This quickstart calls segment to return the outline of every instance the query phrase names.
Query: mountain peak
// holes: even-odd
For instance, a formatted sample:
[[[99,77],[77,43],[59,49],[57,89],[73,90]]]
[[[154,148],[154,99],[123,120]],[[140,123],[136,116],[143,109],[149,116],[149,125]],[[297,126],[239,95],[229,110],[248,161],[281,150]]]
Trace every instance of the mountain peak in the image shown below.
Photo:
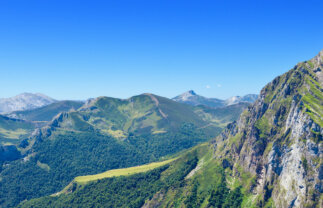
[[[323,166],[321,162],[308,168],[307,164],[316,164],[315,161],[319,161],[320,155],[322,148],[321,143],[323,128],[322,95],[323,97],[322,89],[313,77],[313,73],[309,73],[309,70],[313,70],[317,74],[322,73],[317,69],[322,67],[323,50],[316,57],[304,64],[303,62],[297,67],[280,76],[263,88],[261,92],[260,99],[246,110],[240,117],[237,122],[229,125],[217,139],[215,145],[216,151],[213,155],[219,155],[221,158],[226,157],[232,163],[225,167],[240,167],[251,174],[256,179],[254,191],[260,195],[266,192],[269,185],[271,186],[270,197],[271,197],[275,207],[304,207],[305,204],[314,204],[310,207],[315,207],[316,192],[320,195],[318,187],[321,182]],[[316,135],[320,135],[316,141]],[[311,150],[315,148],[316,152]]]
[[[258,95],[253,94],[249,94],[245,96],[235,96],[230,98],[226,100],[223,100],[215,98],[208,98],[197,94],[192,90],[190,90],[173,98],[173,100],[179,102],[189,104],[195,106],[200,105],[204,105],[217,108],[218,107],[222,107],[235,104],[242,103],[253,103],[258,97]]]
[[[197,95],[193,90],[190,90],[186,93],[193,95]]]
[[[323,57],[323,49],[319,52],[319,56]]]
[[[323,48],[315,57],[310,60],[314,65],[316,67],[323,66]]]
[[[197,94],[192,90],[190,90],[186,92],[176,97],[176,98],[184,100],[187,100],[191,97],[197,96]]]

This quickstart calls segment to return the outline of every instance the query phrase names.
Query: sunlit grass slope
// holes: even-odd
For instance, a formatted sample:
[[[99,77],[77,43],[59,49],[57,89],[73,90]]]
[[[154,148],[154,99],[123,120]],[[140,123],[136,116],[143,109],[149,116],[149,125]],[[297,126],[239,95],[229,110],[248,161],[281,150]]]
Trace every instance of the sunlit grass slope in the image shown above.
[[[111,170],[98,174],[93,175],[81,176],[75,178],[74,181],[78,183],[85,183],[96,180],[105,178],[121,176],[125,176],[134,174],[144,172],[160,167],[169,163],[175,160],[177,158],[175,158],[164,161],[151,163],[144,165],[127,168],[117,169]]]

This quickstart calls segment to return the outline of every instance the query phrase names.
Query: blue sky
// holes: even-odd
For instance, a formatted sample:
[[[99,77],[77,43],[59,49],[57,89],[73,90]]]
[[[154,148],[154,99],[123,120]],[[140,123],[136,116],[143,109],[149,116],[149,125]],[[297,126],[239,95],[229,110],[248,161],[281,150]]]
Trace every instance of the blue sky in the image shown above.
[[[296,63],[309,59],[323,49],[323,30],[322,1],[259,0],[255,1],[209,0],[120,0],[116,1],[78,0],[0,0],[0,97],[8,97],[24,92],[40,92],[58,99],[84,99],[103,95],[108,96],[126,98],[140,93],[149,92],[168,97],[172,97],[191,89],[204,96],[222,98],[259,92],[263,86],[277,76],[292,68]]]

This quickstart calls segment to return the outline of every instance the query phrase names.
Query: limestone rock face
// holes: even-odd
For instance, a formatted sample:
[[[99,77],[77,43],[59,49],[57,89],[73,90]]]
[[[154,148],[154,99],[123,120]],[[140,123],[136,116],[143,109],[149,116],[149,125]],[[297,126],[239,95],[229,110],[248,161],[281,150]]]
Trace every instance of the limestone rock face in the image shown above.
[[[259,200],[258,205],[263,206],[271,199],[276,207],[322,207],[323,180],[323,162],[322,158],[323,148],[322,136],[323,132],[323,91],[321,77],[323,51],[318,56],[307,62],[300,63],[288,72],[276,78],[263,89],[257,101],[245,111],[237,122],[230,125],[213,143],[215,147],[215,157],[221,159],[225,158],[231,163],[233,170],[241,167],[247,172],[251,173],[256,179],[256,184],[250,188],[252,193],[257,195]]]

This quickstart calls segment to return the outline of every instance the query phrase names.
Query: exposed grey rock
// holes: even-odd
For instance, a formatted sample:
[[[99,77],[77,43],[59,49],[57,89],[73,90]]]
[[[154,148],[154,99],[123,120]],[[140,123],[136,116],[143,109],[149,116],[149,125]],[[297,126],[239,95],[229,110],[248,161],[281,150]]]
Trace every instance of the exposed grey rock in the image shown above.
[[[257,185],[252,191],[255,195],[263,198],[257,203],[261,207],[270,197],[277,208],[294,207],[323,207],[323,202],[320,196],[323,192],[323,172],[322,161],[323,145],[322,140],[323,130],[319,107],[323,102],[320,98],[323,93],[322,85],[319,81],[318,70],[313,70],[322,67],[323,59],[323,50],[310,64],[306,62],[299,64],[291,70],[283,75],[276,78],[263,89],[257,101],[244,112],[236,123],[229,125],[213,143],[215,147],[215,155],[219,154],[223,161],[227,158],[231,158],[232,169],[235,171],[238,166],[243,168],[247,172],[251,173],[256,179]],[[309,95],[313,96],[314,92],[308,83],[311,80],[315,80],[320,84],[315,84],[317,101],[313,100],[306,101],[304,97]],[[225,148],[220,151],[220,146]],[[235,142],[229,142],[232,138]]]

